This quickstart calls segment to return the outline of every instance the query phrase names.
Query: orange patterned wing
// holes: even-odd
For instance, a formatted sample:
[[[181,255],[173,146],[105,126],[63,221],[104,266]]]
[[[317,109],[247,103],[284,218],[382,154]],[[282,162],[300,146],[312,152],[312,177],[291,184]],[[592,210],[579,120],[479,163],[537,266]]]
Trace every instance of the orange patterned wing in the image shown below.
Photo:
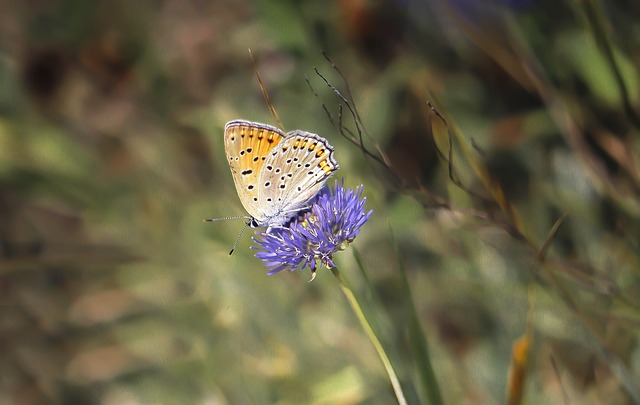
[[[225,125],[224,141],[226,154],[232,174],[238,196],[247,213],[261,224],[269,219],[259,204],[259,191],[260,187],[258,183],[262,169],[269,153],[273,149],[285,138],[286,134],[274,126],[242,120],[232,120]]]
[[[261,192],[259,196],[259,203],[269,220],[269,225],[281,225],[300,210],[306,208],[307,204],[322,188],[327,180],[339,167],[333,155],[334,149],[325,139],[316,134],[298,130],[288,132],[285,139],[266,157],[265,167],[260,178]]]

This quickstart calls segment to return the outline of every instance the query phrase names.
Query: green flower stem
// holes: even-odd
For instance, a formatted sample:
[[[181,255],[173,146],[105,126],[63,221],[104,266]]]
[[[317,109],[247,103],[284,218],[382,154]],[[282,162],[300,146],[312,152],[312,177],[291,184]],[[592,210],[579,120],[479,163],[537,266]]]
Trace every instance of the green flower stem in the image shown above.
[[[386,370],[392,385],[395,394],[399,404],[406,405],[407,403],[399,381],[394,369],[382,345],[371,326],[360,306],[357,299],[350,288],[342,277],[338,269],[336,268],[331,268],[332,273],[338,281],[342,290],[350,304],[361,324],[375,348]]]

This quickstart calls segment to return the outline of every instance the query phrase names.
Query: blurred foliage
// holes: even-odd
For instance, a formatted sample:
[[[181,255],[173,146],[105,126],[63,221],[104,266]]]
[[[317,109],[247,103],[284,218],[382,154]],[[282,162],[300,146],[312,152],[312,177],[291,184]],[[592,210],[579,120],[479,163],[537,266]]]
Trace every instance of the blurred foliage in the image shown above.
[[[259,88],[247,50],[251,48],[274,105],[287,129],[299,128],[324,135],[334,145],[346,186],[363,185],[374,215],[354,243],[360,258],[348,250],[335,258],[368,313],[399,374],[410,404],[428,402],[424,375],[426,350],[445,404],[494,404],[498,403],[619,404],[640,403],[638,328],[640,317],[640,149],[640,5],[635,1],[551,0],[340,0],[335,2],[194,0],[190,1],[5,0],[0,21],[0,404],[387,404],[395,401],[383,367],[330,273],[322,270],[312,284],[307,273],[289,273],[268,277],[245,235],[233,256],[227,254],[243,225],[239,220],[204,224],[203,219],[243,214],[224,156],[222,138],[224,122],[235,118],[274,123]],[[339,135],[358,132],[348,106],[356,107],[368,136],[360,146]],[[314,68],[349,101],[349,106],[314,72]],[[323,56],[324,51],[337,66],[347,83]]]

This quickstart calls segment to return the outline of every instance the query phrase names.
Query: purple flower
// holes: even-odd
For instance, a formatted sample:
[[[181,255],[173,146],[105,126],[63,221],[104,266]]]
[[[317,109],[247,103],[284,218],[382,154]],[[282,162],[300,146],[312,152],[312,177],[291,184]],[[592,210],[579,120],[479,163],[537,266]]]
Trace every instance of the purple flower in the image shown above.
[[[362,225],[371,217],[373,210],[365,214],[364,206],[366,198],[362,196],[363,186],[357,187],[355,191],[351,189],[346,189],[336,181],[334,190],[325,187],[319,194],[309,211],[296,218],[286,227],[273,228],[270,232],[257,232],[258,238],[253,238],[257,245],[251,248],[257,250],[256,257],[262,260],[270,270],[268,274],[272,275],[284,270],[292,271],[309,267],[312,272],[312,281],[318,265],[324,265],[330,268],[336,267],[331,256],[338,251],[345,250],[358,234]]]

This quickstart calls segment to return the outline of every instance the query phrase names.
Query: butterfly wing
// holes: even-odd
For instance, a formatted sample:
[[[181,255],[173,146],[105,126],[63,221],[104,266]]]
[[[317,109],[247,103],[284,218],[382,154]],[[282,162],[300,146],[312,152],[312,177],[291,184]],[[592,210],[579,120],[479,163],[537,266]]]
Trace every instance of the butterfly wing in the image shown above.
[[[258,200],[260,187],[258,181],[266,160],[271,156],[270,152],[285,138],[286,134],[278,128],[269,125],[241,120],[232,120],[225,125],[224,142],[226,154],[232,174],[237,193],[243,206],[249,215],[261,223],[267,220],[263,207]]]
[[[266,159],[262,173],[259,179],[260,191],[258,203],[264,210],[268,218],[269,225],[282,225],[298,211],[304,208],[309,200],[313,198],[324,185],[326,181],[339,167],[333,155],[334,149],[325,139],[315,134],[298,130],[286,133],[286,138],[281,141],[277,147],[272,149]]]

